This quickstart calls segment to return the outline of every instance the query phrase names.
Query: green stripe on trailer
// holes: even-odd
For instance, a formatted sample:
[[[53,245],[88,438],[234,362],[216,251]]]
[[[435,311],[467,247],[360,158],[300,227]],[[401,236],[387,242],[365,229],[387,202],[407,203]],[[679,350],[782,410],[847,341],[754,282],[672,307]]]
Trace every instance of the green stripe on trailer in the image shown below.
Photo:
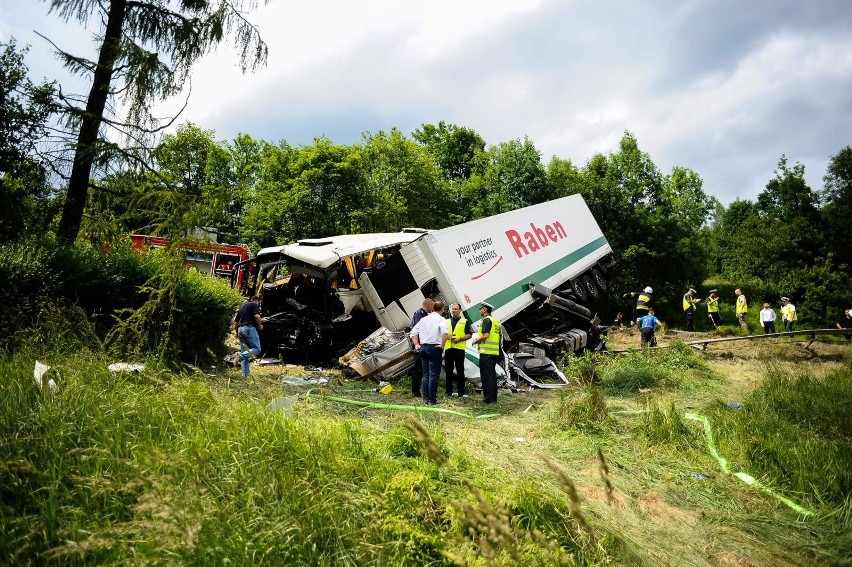
[[[597,239],[572,252],[542,269],[507,287],[484,300],[497,308],[501,307],[524,294],[529,292],[529,282],[534,281],[539,283],[555,275],[600,248],[609,244],[606,238],[602,236]],[[464,313],[466,318],[472,322],[479,321],[479,303],[467,309]]]

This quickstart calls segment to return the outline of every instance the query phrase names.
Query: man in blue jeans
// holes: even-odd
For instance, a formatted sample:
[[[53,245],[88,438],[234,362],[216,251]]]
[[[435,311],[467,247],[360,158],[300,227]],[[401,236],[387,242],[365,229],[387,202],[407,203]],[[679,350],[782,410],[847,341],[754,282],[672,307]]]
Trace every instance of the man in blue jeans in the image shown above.
[[[261,350],[259,333],[263,328],[260,312],[260,297],[252,296],[250,300],[245,302],[239,309],[234,320],[234,329],[240,342],[240,350],[236,355],[241,364],[243,377],[248,377],[250,361],[259,355]]]
[[[440,374],[443,351],[444,346],[448,339],[448,328],[446,320],[443,316],[444,302],[440,300],[434,302],[434,310],[419,321],[411,331],[411,338],[415,350],[420,356],[423,368],[423,377],[422,390],[423,398],[427,405],[436,405],[437,387]]]

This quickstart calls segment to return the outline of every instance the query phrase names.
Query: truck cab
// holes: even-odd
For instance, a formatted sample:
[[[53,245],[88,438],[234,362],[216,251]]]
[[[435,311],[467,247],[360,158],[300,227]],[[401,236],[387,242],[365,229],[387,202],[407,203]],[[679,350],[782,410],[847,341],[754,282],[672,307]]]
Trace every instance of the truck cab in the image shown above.
[[[236,265],[232,276],[232,286],[241,280],[245,284],[240,288],[245,296],[257,295],[261,297],[261,310],[264,321],[264,331],[261,336],[262,349],[267,356],[285,355],[290,359],[319,360],[340,354],[376,328],[378,324],[364,297],[359,281],[360,276],[384,265],[385,260],[428,231],[422,229],[405,229],[397,233],[380,233],[336,236],[313,239],[304,239],[288,245],[264,248],[254,258]]]

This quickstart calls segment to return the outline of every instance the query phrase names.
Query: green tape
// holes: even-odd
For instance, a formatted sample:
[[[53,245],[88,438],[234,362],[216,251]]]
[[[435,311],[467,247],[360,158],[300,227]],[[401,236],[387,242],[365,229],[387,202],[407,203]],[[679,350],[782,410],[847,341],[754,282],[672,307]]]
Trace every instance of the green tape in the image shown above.
[[[459,416],[471,419],[487,419],[500,416],[500,414],[494,413],[475,416],[468,414],[444,408],[428,407],[409,405],[400,405],[361,401],[332,396],[314,395],[317,398],[364,407],[376,409],[390,409],[407,411],[445,413]],[[310,390],[306,395],[306,397],[310,395]]]
[[[688,419],[703,422],[705,434],[710,452],[719,464],[723,472],[727,474],[732,474],[748,485],[756,488],[780,501],[798,513],[810,517],[813,513],[789,499],[775,492],[753,477],[743,472],[739,472],[731,473],[728,467],[727,461],[719,455],[716,449],[711,426],[709,420],[703,415],[692,413],[685,413],[684,417]]]

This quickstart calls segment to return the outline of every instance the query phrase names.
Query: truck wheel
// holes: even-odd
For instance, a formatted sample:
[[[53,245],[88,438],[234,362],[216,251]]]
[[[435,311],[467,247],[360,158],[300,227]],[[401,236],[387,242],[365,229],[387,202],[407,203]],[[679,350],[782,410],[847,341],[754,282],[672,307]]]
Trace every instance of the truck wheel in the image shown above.
[[[578,279],[576,279],[571,281],[571,286],[575,296],[580,303],[585,303],[588,299],[588,294],[586,289],[582,282]]]
[[[601,294],[593,279],[591,275],[585,275],[582,279],[582,283],[586,289],[591,300],[596,301],[600,298]]]
[[[601,295],[605,295],[608,291],[608,284],[605,275],[597,268],[592,268],[590,272],[592,278]]]

